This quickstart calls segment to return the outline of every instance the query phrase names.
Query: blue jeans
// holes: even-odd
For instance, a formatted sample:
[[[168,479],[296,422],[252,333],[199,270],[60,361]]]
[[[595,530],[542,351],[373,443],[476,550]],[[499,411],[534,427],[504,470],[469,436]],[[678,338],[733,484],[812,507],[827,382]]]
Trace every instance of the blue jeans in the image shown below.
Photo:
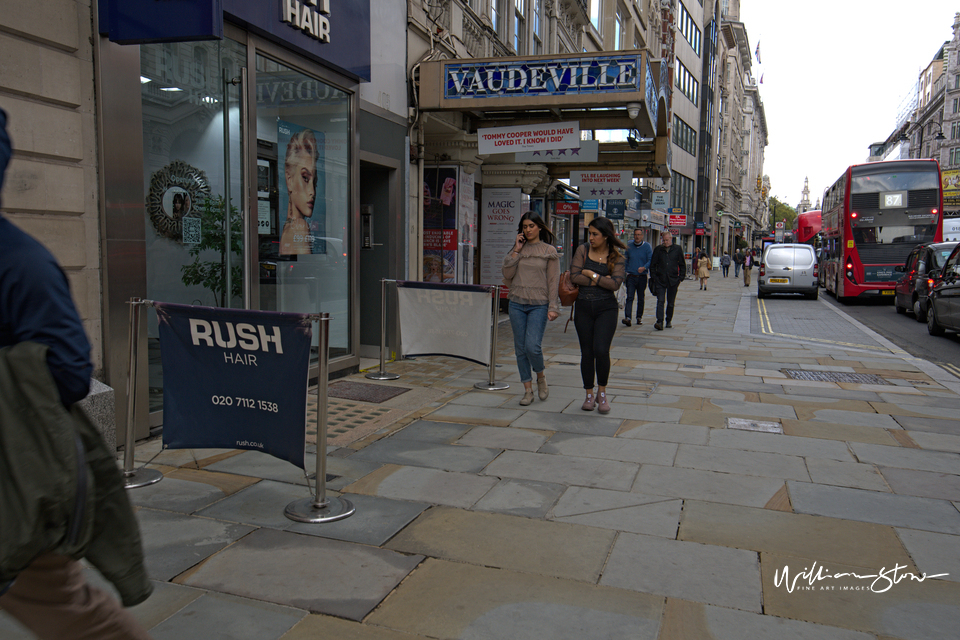
[[[545,366],[542,351],[542,341],[548,317],[548,305],[537,305],[521,304],[510,300],[508,310],[514,337],[515,351],[521,382],[532,382],[532,375],[531,370],[538,373],[544,371]]]
[[[735,263],[735,278],[739,277],[741,266],[739,263]]]
[[[628,275],[626,278],[626,296],[624,310],[624,317],[629,320],[631,317],[631,311],[633,307],[633,300],[636,293],[637,299],[637,308],[636,317],[638,322],[640,321],[644,310],[644,302],[645,290],[647,286],[647,275],[645,273],[641,275]]]

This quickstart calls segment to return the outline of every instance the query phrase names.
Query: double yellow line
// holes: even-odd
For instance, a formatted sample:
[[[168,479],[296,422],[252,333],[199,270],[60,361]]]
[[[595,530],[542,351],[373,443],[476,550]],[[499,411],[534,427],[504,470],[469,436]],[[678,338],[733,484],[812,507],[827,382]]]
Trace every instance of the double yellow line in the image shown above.
[[[837,341],[819,338],[792,335],[779,333],[774,331],[763,299],[757,298],[758,308],[762,334],[792,339],[800,341],[806,341],[822,343],[854,348],[888,352],[892,350],[883,347]],[[907,353],[898,349],[892,353]],[[960,373],[957,373],[958,377],[960,377]],[[960,372],[960,368],[956,371]]]
[[[938,363],[940,367],[946,370],[953,375],[960,378],[960,368],[956,365],[949,363]]]

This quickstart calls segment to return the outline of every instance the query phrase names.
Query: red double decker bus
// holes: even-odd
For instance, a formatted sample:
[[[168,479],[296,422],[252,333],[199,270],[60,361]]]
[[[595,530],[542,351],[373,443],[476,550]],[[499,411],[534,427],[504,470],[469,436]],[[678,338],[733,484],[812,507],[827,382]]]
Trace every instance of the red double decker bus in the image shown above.
[[[793,230],[795,243],[814,245],[816,236],[821,230],[821,210],[815,210],[799,213],[796,217]]]
[[[934,160],[919,159],[877,162],[849,166],[836,182],[825,191],[822,210],[822,252],[819,272],[821,283],[839,299],[876,295],[894,295],[894,286],[898,275],[894,268],[904,263],[912,248],[921,242],[938,242],[942,240],[942,190],[939,163]]]

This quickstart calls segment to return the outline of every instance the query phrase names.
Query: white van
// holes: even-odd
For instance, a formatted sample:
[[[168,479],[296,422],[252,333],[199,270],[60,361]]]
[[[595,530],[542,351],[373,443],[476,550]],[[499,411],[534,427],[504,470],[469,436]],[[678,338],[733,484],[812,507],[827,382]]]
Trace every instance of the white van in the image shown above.
[[[801,293],[810,299],[817,299],[819,290],[817,263],[814,248],[806,244],[771,244],[766,247],[759,265],[758,284],[758,297],[762,298],[771,293]]]

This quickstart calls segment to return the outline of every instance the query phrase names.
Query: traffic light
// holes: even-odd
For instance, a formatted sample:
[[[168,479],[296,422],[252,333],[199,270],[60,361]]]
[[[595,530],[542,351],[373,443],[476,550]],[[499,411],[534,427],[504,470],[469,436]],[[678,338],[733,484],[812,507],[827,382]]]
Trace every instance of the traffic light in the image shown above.
[[[757,181],[757,191],[760,191],[762,188],[762,177],[759,175],[758,174]]]

